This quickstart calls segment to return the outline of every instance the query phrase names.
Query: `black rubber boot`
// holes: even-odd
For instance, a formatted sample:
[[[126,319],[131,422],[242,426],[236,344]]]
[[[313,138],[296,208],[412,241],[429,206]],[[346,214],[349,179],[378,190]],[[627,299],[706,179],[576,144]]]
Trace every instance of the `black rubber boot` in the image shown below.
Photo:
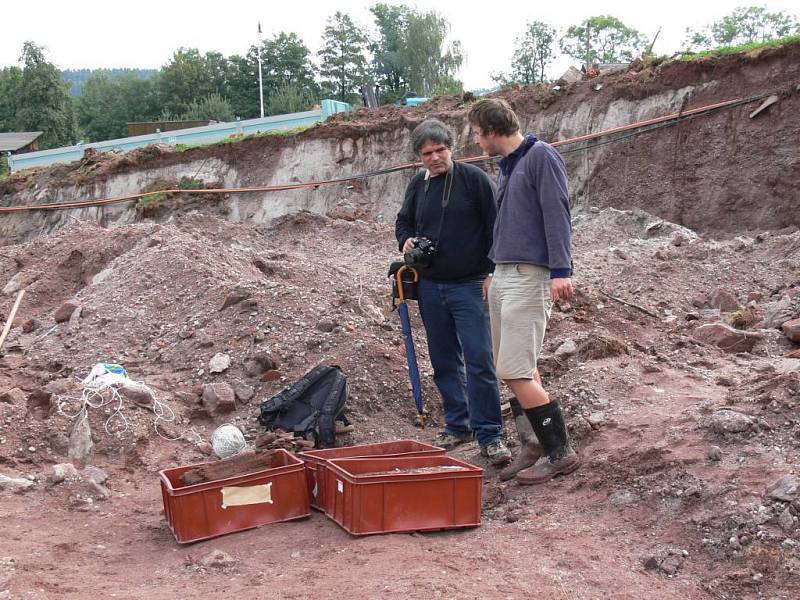
[[[517,473],[516,480],[521,484],[532,484],[545,482],[560,474],[567,474],[577,469],[580,465],[580,459],[570,445],[562,410],[557,401],[552,401],[546,405],[524,410],[544,451],[544,456],[534,465]]]
[[[511,398],[509,401],[513,415],[520,443],[520,449],[512,463],[502,470],[499,475],[500,480],[505,481],[509,480],[515,477],[518,472],[534,465],[543,454],[543,450],[533,430],[529,419],[516,398]]]

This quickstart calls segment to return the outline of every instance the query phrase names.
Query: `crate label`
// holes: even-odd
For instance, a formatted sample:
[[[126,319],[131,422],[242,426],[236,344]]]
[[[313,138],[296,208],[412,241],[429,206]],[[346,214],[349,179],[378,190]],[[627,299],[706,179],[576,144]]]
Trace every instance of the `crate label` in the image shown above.
[[[337,489],[339,493],[343,493],[343,487],[344,489],[343,483],[341,480],[337,480]]]
[[[273,504],[271,490],[273,481],[266,484],[243,487],[231,486],[222,488],[222,508],[224,509],[228,507],[266,503]]]

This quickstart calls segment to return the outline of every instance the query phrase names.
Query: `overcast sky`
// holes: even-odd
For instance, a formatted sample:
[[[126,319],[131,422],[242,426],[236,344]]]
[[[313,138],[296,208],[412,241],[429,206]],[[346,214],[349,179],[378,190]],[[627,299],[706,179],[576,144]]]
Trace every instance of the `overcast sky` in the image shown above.
[[[17,63],[24,42],[29,39],[46,48],[48,58],[62,69],[131,67],[160,68],[178,47],[197,47],[201,52],[218,51],[225,55],[244,54],[256,39],[257,21],[261,22],[265,37],[283,31],[297,33],[315,55],[319,49],[326,20],[336,10],[347,12],[365,31],[373,28],[368,7],[376,2],[298,0],[275,3],[232,0],[219,1],[147,0],[119,4],[111,1],[8,0],[0,11],[0,68]],[[565,0],[544,2],[507,0],[503,2],[467,2],[463,0],[440,0],[436,2],[386,2],[390,4],[405,4],[423,11],[435,10],[450,20],[452,37],[461,41],[465,59],[459,76],[468,90],[492,86],[490,73],[508,69],[514,49],[514,39],[522,34],[526,20],[542,20],[562,31],[570,26],[597,14],[611,14],[651,39],[662,28],[654,48],[657,54],[671,54],[680,49],[686,27],[699,28],[728,14],[737,6],[767,5],[768,9],[798,15],[798,0],[770,0],[766,2],[731,2],[718,0],[657,2],[616,0],[588,2]],[[559,75],[571,62],[563,57],[553,66],[551,75]]]

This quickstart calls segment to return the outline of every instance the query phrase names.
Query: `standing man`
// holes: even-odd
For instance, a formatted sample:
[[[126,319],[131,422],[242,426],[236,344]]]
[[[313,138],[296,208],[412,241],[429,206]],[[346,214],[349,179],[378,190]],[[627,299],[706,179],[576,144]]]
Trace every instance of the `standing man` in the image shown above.
[[[562,410],[557,401],[551,400],[541,384],[537,364],[553,302],[572,296],[571,223],[565,164],[560,154],[550,145],[537,139],[534,134],[522,135],[517,117],[507,102],[501,99],[484,99],[473,105],[468,118],[477,142],[488,155],[502,155],[496,198],[497,214],[490,258],[496,264],[495,275],[488,291],[492,336],[497,375],[508,385],[531,424],[535,437],[524,439],[520,455],[500,476],[515,476],[520,484],[544,483],[557,475],[570,473],[579,467],[581,461],[570,445]]]
[[[435,119],[427,119],[414,129],[411,136],[413,150],[420,158],[426,169],[413,177],[406,190],[404,202],[396,220],[396,237],[401,251],[415,261],[413,265],[419,272],[418,301],[427,335],[429,354],[434,373],[434,380],[442,396],[446,427],[437,437],[437,444],[449,450],[476,437],[481,447],[481,453],[494,465],[506,464],[512,456],[503,441],[499,388],[493,361],[489,318],[483,290],[494,266],[488,258],[495,218],[494,189],[488,176],[478,168],[468,164],[456,164],[452,159],[453,134],[445,124]]]

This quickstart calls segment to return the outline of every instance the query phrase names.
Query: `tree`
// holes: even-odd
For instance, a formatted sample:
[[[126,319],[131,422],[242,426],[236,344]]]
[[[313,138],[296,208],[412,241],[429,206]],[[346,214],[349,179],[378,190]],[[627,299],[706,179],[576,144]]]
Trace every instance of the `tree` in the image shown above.
[[[463,57],[460,47],[460,42],[454,41],[449,45],[444,44],[450,27],[448,21],[434,12],[422,13],[412,11],[408,16],[404,38],[399,53],[399,58],[405,69],[407,85],[413,90],[426,95],[454,93],[462,92],[461,83],[454,78],[456,72],[463,62]]]
[[[9,131],[13,131],[15,128],[17,104],[17,93],[21,84],[22,76],[22,69],[15,66],[11,66],[0,70],[0,131],[4,132]]]
[[[314,104],[315,98],[309,98],[302,88],[296,85],[284,85],[271,92],[267,106],[267,113],[271,115],[284,114],[306,110]]]
[[[76,122],[68,85],[63,80],[60,71],[51,63],[46,60],[42,48],[29,41],[24,43],[20,61],[23,67],[16,92],[14,128],[23,131],[44,131],[40,142],[43,148],[55,147],[75,143],[77,134]]]
[[[370,45],[370,49],[373,55],[373,70],[376,81],[381,87],[381,96],[385,102],[394,102],[400,99],[407,90],[407,65],[401,60],[401,52],[406,42],[406,33],[408,29],[408,23],[412,10],[404,5],[396,6],[379,3],[369,8],[373,15],[378,32],[378,36]]]
[[[233,110],[230,103],[223,97],[219,94],[213,93],[207,96],[191,102],[186,111],[180,116],[180,120],[213,120],[221,122],[228,122],[234,120]]]
[[[229,66],[228,59],[216,52],[210,52],[202,56],[197,49],[180,48],[174,54],[170,61],[162,68],[159,83],[163,109],[173,113],[184,113],[193,101],[215,93],[226,96]]]
[[[546,23],[539,21],[532,21],[526,25],[526,29],[522,38],[517,38],[515,44],[517,48],[513,55],[510,74],[502,74],[492,77],[496,82],[504,85],[512,83],[519,83],[527,85],[539,83],[543,83],[546,79],[545,74],[547,67],[551,62],[555,55],[553,48],[556,34],[556,30]]]
[[[687,47],[707,48],[712,47],[735,46],[761,42],[771,39],[781,38],[796,33],[800,33],[800,25],[794,16],[788,15],[781,11],[771,13],[767,11],[766,7],[754,7],[737,7],[732,13],[698,31],[687,30],[686,43]]]
[[[646,41],[642,34],[636,30],[628,27],[617,18],[608,15],[592,16],[580,24],[569,27],[560,41],[562,51],[569,56],[588,64],[630,62],[644,46]]]
[[[358,86],[368,82],[366,52],[368,40],[364,33],[356,26],[348,15],[337,11],[328,21],[324,31],[322,49],[317,53],[321,60],[320,75],[324,78],[324,82],[336,95],[340,101],[351,101],[358,97],[354,93]]]

